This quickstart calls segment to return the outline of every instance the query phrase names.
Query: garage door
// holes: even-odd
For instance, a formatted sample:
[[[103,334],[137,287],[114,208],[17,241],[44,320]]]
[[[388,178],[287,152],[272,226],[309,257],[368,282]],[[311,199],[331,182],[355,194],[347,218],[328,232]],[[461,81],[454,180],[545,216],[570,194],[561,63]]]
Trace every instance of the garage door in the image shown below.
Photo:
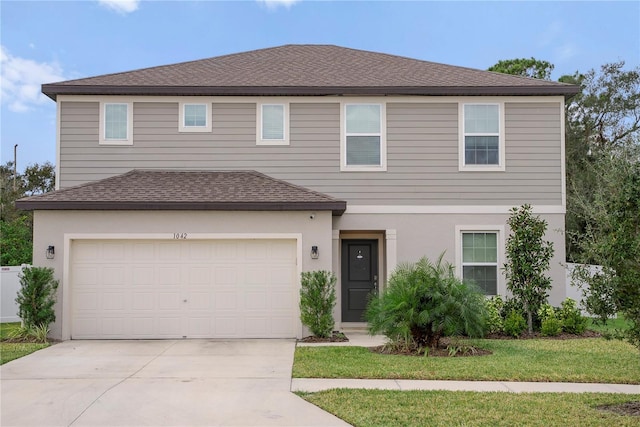
[[[296,240],[101,240],[97,241],[77,240],[71,244],[72,339],[208,338],[276,338],[295,337],[299,322],[297,311],[297,293]]]

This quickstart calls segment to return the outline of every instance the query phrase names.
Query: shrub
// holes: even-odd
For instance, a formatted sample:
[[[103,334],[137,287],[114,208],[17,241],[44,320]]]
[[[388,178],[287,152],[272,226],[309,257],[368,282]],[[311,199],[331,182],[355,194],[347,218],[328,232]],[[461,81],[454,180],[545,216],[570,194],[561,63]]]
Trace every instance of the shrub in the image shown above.
[[[486,314],[483,294],[475,285],[464,283],[455,276],[453,265],[443,261],[444,254],[440,254],[436,264],[431,263],[427,258],[423,258],[416,263],[405,263],[398,266],[389,278],[388,285],[379,298],[371,298],[365,314],[370,334],[383,333],[392,341],[419,348],[430,347],[437,347],[441,337],[464,334],[471,336],[483,336]]]
[[[302,323],[308,327],[314,336],[325,338],[330,336],[333,330],[335,324],[333,316],[333,311],[336,301],[335,285],[336,281],[336,277],[332,272],[326,271],[313,271],[309,272],[302,272],[301,277],[300,302],[301,319]]]
[[[498,295],[493,297],[485,300],[486,307],[487,311],[487,315],[486,328],[489,333],[501,333],[504,331],[503,318],[501,314],[502,309],[504,305],[502,298]]]
[[[8,340],[12,342],[46,343],[48,334],[50,330],[48,326],[42,325],[37,326],[32,326],[30,327],[22,326],[15,330],[9,333]]]
[[[537,313],[541,322],[543,322],[547,319],[551,317],[556,317],[556,312],[554,308],[554,307],[547,303],[544,303],[540,308]]]
[[[20,277],[21,287],[15,300],[18,305],[18,315],[21,319],[25,328],[29,330],[35,330],[39,328],[48,327],[56,318],[54,308],[56,294],[56,290],[58,286],[58,281],[53,278],[54,271],[52,268],[40,267],[27,267],[22,270]]]
[[[555,313],[553,313],[548,316],[542,320],[541,328],[541,332],[543,336],[555,336],[559,335],[562,330],[562,324],[561,320],[556,317]]]
[[[581,313],[575,301],[575,300],[568,298],[563,301],[559,310],[559,316],[562,322],[563,330],[568,333],[579,335],[583,334],[587,326],[587,318],[581,315]]]
[[[516,310],[511,310],[504,320],[504,332],[507,334],[517,338],[524,332],[527,327],[527,323],[522,314],[522,313]]]

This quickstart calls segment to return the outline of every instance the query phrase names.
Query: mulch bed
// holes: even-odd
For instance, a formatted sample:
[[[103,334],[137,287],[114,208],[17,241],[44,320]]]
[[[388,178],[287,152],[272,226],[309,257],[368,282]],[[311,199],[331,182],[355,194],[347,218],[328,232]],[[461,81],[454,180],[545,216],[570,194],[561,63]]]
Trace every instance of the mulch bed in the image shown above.
[[[313,336],[308,336],[304,338],[298,340],[298,342],[309,343],[318,343],[341,342],[347,342],[350,340],[342,333],[338,332],[334,332],[330,337],[324,338]]]
[[[561,340],[579,339],[588,338],[597,338],[603,336],[598,332],[590,330],[586,330],[583,334],[579,335],[566,333],[562,333],[556,336],[544,336],[539,332],[535,332],[532,334],[524,333],[518,337],[514,337],[510,335],[502,334],[489,334],[484,338],[489,339],[502,339],[506,340],[513,339],[538,339]]]
[[[489,350],[465,344],[459,344],[447,338],[441,338],[438,348],[429,348],[427,355],[427,357],[467,357],[491,355],[493,353]],[[398,348],[387,345],[381,345],[383,346],[371,347],[368,349],[375,353],[382,354],[397,355],[416,356],[425,357],[424,351],[416,348]],[[450,351],[450,347],[457,348],[455,352]]]
[[[596,408],[603,411],[608,411],[623,415],[629,416],[640,417],[640,401],[629,402],[620,404],[602,405]]]

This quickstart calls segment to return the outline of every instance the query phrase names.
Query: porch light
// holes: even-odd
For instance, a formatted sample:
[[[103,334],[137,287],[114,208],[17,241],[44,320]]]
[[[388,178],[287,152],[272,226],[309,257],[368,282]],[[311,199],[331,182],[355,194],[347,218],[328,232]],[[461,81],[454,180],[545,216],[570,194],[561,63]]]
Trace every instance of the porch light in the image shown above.
[[[319,257],[319,255],[318,246],[312,246],[310,255],[311,257],[311,259],[318,259]]]
[[[47,247],[46,252],[46,258],[49,259],[54,259],[55,255],[55,250],[54,246],[51,245]]]

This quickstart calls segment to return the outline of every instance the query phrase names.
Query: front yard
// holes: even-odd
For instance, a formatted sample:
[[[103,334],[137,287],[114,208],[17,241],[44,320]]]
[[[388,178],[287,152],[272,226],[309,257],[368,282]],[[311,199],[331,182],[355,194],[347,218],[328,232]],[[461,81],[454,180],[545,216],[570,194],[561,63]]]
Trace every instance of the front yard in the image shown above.
[[[640,394],[632,395],[585,393],[527,393],[519,394],[500,392],[486,393],[474,392],[357,390],[336,389],[310,394],[299,393],[303,398],[357,427],[374,426],[514,426],[613,426],[628,427],[640,425],[639,416],[620,415],[609,411],[598,410],[597,406],[617,404],[640,400]]]
[[[563,340],[543,339],[519,340],[464,340],[470,344],[492,351],[493,355],[464,357],[424,357],[378,354],[361,347],[300,347],[296,348],[293,376],[299,378],[354,378],[495,381],[594,382],[640,384],[640,355],[631,345],[620,341],[597,338]]]
[[[51,344],[45,343],[19,343],[5,342],[11,333],[20,327],[20,323],[2,323],[0,326],[0,365],[27,355],[41,349],[49,346]]]
[[[358,378],[490,381],[581,382],[640,384],[640,353],[628,343],[600,338],[585,339],[467,340],[463,342],[492,351],[492,355],[463,357],[423,357],[379,354],[362,347],[300,347],[296,349],[293,376],[299,378]],[[376,390],[354,389],[336,389],[313,393],[298,393],[301,397],[357,427],[372,426],[513,426],[554,426],[569,425],[592,426],[610,425],[623,426],[640,426],[640,385],[637,394],[629,395],[609,393],[532,393]],[[603,406],[625,404],[625,414],[604,410]],[[607,332],[607,328],[601,328],[600,332]]]

